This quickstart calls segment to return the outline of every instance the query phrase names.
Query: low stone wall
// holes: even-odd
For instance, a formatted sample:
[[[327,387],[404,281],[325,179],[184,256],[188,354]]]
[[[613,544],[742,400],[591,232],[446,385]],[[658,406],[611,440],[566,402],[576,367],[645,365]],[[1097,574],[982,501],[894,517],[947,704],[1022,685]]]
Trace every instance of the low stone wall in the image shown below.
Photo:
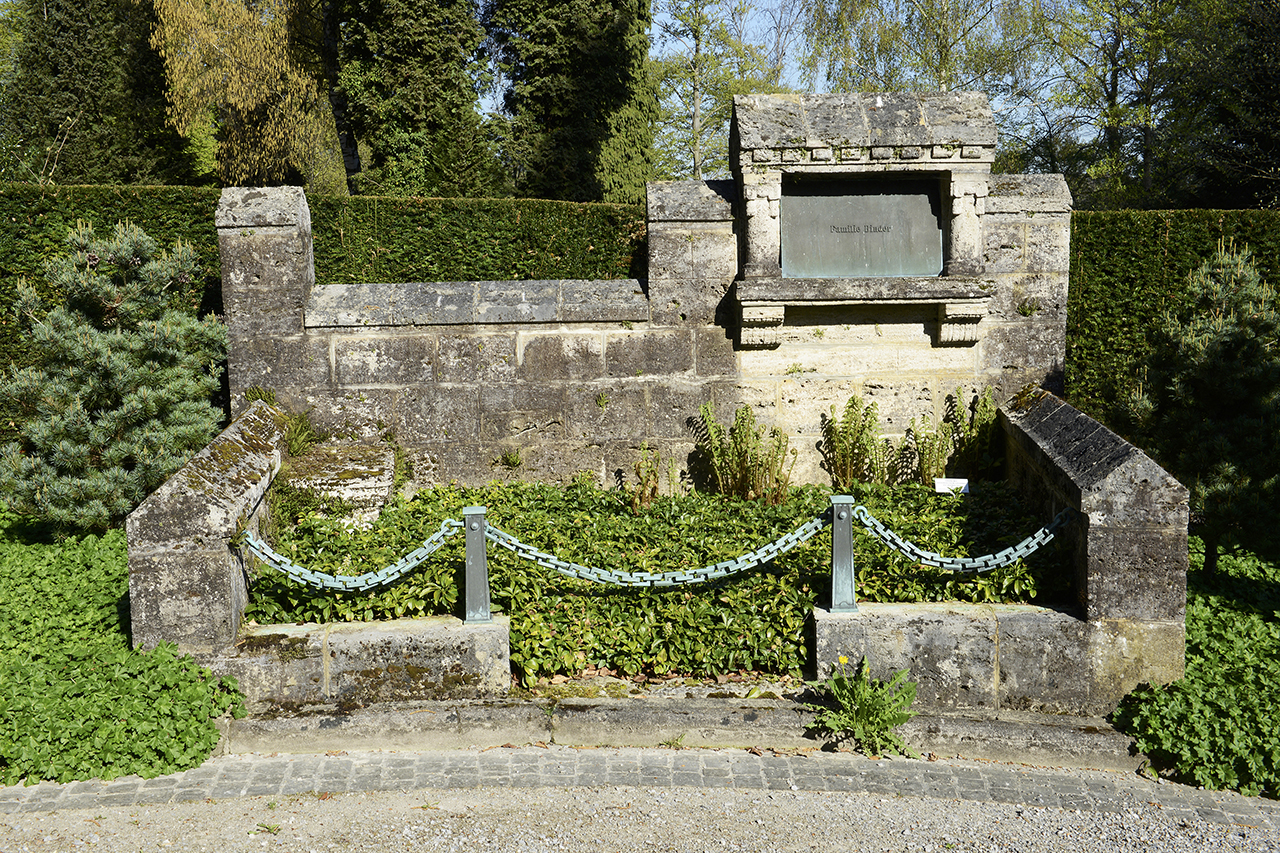
[[[691,259],[669,258],[670,267],[655,267],[649,280],[402,283],[314,286],[309,212],[298,188],[226,189],[217,215],[229,336],[228,372],[234,409],[244,405],[243,390],[255,385],[272,389],[283,408],[305,412],[330,431],[369,439],[390,431],[411,456],[417,481],[478,483],[507,478],[562,480],[587,470],[604,482],[630,469],[644,443],[683,466],[694,444],[686,422],[709,399],[731,414],[736,364],[732,340],[713,320],[734,273],[732,262],[713,269]],[[671,215],[703,217],[707,233],[702,241],[679,241],[688,253],[713,242],[730,260],[736,256],[729,204],[710,191]]]
[[[825,677],[842,654],[855,663],[866,655],[872,675],[883,679],[904,668],[918,684],[918,701],[924,706],[943,709],[1028,710],[1056,713],[1106,714],[1140,682],[1167,683],[1184,675],[1188,491],[1137,448],[1057,398],[1044,393],[1022,408],[1002,411],[1009,480],[1040,508],[1046,521],[1068,506],[1082,514],[1061,533],[1072,545],[1077,607],[1058,610],[1032,606],[940,604],[860,604],[858,613],[815,612],[818,674]]]
[[[132,643],[149,649],[166,640],[220,674],[235,676],[252,712],[276,712],[314,707],[356,707],[375,702],[414,699],[471,698],[505,693],[510,688],[509,629],[505,617],[474,624],[446,616],[365,624],[241,626],[248,597],[248,572],[237,539],[244,530],[258,531],[266,492],[281,466],[282,414],[264,403],[254,402],[210,444],[146,500],[127,519]]]
[[[175,642],[182,651],[201,656],[216,652],[235,642],[247,600],[246,570],[241,555],[231,544],[242,529],[256,529],[266,490],[280,466],[281,413],[258,401],[126,518],[132,643],[148,649],[163,641]]]
[[[251,713],[301,712],[312,709],[363,707],[382,702],[477,698],[505,694],[511,686],[508,618],[499,615],[488,624],[465,624],[454,616],[390,620],[373,623],[298,624],[245,627],[238,643],[206,661],[217,673],[235,676]]]

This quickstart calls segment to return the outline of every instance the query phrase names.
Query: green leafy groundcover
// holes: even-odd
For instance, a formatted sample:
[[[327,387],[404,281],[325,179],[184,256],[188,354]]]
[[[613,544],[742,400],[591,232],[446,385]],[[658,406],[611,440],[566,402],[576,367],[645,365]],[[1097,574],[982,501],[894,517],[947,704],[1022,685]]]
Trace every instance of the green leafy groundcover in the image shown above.
[[[1113,717],[1118,727],[1135,738],[1138,747],[1163,772],[1179,780],[1213,789],[1234,789],[1252,795],[1280,796],[1280,566],[1248,553],[1221,556],[1217,576],[1207,576],[1203,569],[1203,546],[1199,539],[1191,538],[1192,570],[1188,576],[1186,677],[1167,686],[1142,686],[1126,697]]]
[[[21,529],[12,513],[0,512],[0,703],[0,784],[116,777],[132,773],[148,778],[200,765],[216,745],[219,735],[213,720],[228,712],[243,715],[243,705],[233,680],[216,678],[168,644],[149,652],[131,651],[127,634],[127,554],[123,530],[51,544]]]
[[[829,599],[830,535],[825,532],[770,565],[724,581],[659,591],[602,586],[567,578],[492,546],[489,550],[492,602],[511,619],[511,660],[527,681],[554,674],[575,674],[590,666],[626,673],[711,675],[743,670],[798,674],[806,663],[805,622],[815,603]],[[276,520],[278,549],[297,563],[330,574],[357,575],[395,562],[469,505],[486,505],[488,522],[535,547],[569,561],[600,568],[655,572],[703,567],[755,550],[829,508],[831,490],[813,486],[795,488],[780,507],[700,493],[658,498],[638,516],[632,513],[629,494],[580,480],[566,487],[527,483],[492,484],[482,488],[436,487],[387,507],[371,530],[353,531],[312,511]],[[298,585],[264,567],[259,569],[246,618],[262,623],[352,621],[455,613],[463,561],[463,537],[457,534],[425,564],[385,590],[368,593],[323,593]],[[938,495],[922,487],[866,488],[854,496],[891,527],[926,548],[951,555],[990,553],[1023,539],[1049,520],[1030,517],[1007,486],[993,484],[978,486],[970,497]],[[993,574],[964,579],[899,558],[866,536],[855,535],[860,599],[887,601],[967,600],[997,602],[1062,599],[1067,569],[1055,549]]]

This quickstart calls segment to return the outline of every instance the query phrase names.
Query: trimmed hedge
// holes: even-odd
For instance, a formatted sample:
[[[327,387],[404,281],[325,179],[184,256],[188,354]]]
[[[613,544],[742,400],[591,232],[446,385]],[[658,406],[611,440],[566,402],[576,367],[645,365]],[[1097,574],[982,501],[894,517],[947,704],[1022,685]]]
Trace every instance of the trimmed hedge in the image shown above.
[[[1105,423],[1115,423],[1110,414],[1134,373],[1133,367],[1151,352],[1150,338],[1158,315],[1186,299],[1188,275],[1212,255],[1220,240],[1234,241],[1237,246],[1248,246],[1264,279],[1275,282],[1280,271],[1280,211],[1235,210],[1075,212],[1072,218],[1072,250],[1066,361],[1066,385],[1070,403]]]
[[[311,198],[317,278],[321,283],[560,279],[612,279],[645,277],[647,251],[644,207],[521,199],[438,199],[353,196]]]

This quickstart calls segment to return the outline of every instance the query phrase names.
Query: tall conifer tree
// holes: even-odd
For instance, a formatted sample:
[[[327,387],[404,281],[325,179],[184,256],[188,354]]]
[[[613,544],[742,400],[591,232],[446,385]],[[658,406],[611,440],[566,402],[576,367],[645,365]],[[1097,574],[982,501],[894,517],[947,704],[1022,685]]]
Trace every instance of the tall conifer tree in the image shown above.
[[[11,174],[19,180],[50,180],[57,183],[186,183],[193,177],[192,165],[181,138],[166,126],[165,80],[161,64],[149,41],[154,15],[151,0],[22,0],[28,4],[21,17],[22,35],[15,59],[14,77],[4,92],[3,120],[21,164]]]
[[[584,201],[640,202],[652,170],[652,146],[658,105],[647,69],[648,34],[651,18],[649,0],[491,0],[486,19],[508,87],[503,101],[512,123],[506,149],[513,169],[518,195]]]
[[[476,109],[478,99],[476,75],[484,32],[473,0],[349,0],[342,10],[338,79],[353,132],[368,146],[370,162],[355,184],[360,191],[389,194],[416,194],[438,196],[490,196],[506,194],[501,169]]]

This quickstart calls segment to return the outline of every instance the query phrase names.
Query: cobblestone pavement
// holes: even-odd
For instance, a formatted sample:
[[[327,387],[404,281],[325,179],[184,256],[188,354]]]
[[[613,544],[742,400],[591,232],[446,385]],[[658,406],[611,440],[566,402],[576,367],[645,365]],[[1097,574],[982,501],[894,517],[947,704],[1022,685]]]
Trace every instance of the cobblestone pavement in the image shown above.
[[[681,787],[851,792],[1025,805],[1112,814],[1139,803],[1154,804],[1173,817],[1280,830],[1280,802],[1154,782],[1129,773],[1054,769],[958,760],[877,760],[846,753],[757,754],[740,750],[532,747],[418,753],[372,752],[313,755],[234,755],[212,758],[196,769],[148,780],[130,776],[109,782],[93,781],[0,788],[0,814],[172,803],[319,792],[363,792],[490,787],[594,787],[598,786]]]

